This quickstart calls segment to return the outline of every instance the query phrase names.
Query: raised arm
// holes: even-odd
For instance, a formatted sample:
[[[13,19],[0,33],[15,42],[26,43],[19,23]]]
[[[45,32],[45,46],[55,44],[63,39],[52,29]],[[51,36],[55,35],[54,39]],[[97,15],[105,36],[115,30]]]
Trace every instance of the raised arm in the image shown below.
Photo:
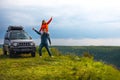
[[[41,35],[41,33],[33,28],[33,29],[37,34]]]
[[[49,24],[52,20],[52,16],[49,21],[46,23]]]

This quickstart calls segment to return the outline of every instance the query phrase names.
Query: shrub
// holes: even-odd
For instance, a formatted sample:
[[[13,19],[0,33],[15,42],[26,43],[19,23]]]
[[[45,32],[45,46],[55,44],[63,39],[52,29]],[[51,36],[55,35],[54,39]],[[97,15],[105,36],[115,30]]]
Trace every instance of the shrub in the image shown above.
[[[83,52],[83,57],[87,57],[93,59],[94,58],[93,55],[92,55],[88,52]]]

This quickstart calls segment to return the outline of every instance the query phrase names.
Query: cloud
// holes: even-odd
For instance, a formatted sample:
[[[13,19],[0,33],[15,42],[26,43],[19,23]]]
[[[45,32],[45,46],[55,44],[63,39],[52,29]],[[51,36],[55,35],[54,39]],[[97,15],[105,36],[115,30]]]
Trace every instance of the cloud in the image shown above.
[[[72,3],[76,1],[72,0],[71,1],[65,0],[67,1],[63,0],[2,0],[1,3],[1,7],[8,8],[10,7],[7,7],[10,6],[11,7],[27,7],[31,6],[35,7],[33,6],[38,7],[51,7],[52,5],[52,7],[64,5],[69,4],[74,4]],[[3,5],[6,4],[9,6],[6,6]],[[78,1],[80,0],[76,0]]]
[[[77,1],[71,0],[2,0],[0,4],[0,8],[11,9],[17,9],[19,10],[23,9],[23,10],[25,15],[25,12],[26,14],[26,16],[31,14],[35,12],[35,13],[39,13],[37,14],[30,15],[32,16],[30,17],[34,17],[34,15],[38,15],[40,13],[44,12],[42,13],[44,14],[40,16],[46,16],[44,15],[51,16],[51,15],[53,16],[61,18],[60,17],[62,18],[60,19],[66,22],[67,20],[70,24],[70,22],[79,23],[78,21],[80,20],[85,20],[85,22],[90,24],[91,23],[101,22],[116,21],[118,22],[119,21],[120,7],[119,3],[120,1],[118,0],[102,0],[98,1],[94,0],[75,0]],[[26,10],[30,13],[26,13],[24,10]],[[23,14],[19,11],[18,10],[19,14]],[[73,20],[75,21],[71,21],[71,17]],[[77,22],[76,17],[78,20]],[[4,5],[6,4],[7,6]],[[36,10],[41,10],[39,11]],[[45,10],[42,10],[43,9]],[[29,18],[28,19],[29,21]]]
[[[53,22],[49,25],[51,34],[53,38],[73,38],[77,39],[86,38],[119,38],[120,36],[119,37],[120,31],[119,33],[120,25],[120,4],[119,6],[120,1],[118,0],[75,0],[1,0],[0,5],[0,28],[6,28],[10,25],[21,25],[28,29],[28,33],[32,33],[33,32],[29,31],[29,28],[34,27],[38,29],[41,23],[42,19],[48,20],[52,15],[53,17]],[[0,33],[0,38],[2,34],[2,38],[3,37],[3,33]],[[4,30],[6,30],[4,29],[2,30],[0,30],[0,32]]]
[[[110,38],[112,39],[109,38],[105,39],[93,39],[88,38],[84,39],[52,39],[52,45],[57,45],[61,46],[59,45],[64,46],[120,46],[120,39],[118,38],[114,39]],[[35,41],[36,45],[39,45],[40,43],[40,39],[32,39]],[[0,39],[0,44],[3,44],[3,39]]]
[[[109,39],[110,38],[106,39],[93,39],[87,38],[85,39],[53,39],[52,41],[53,45],[61,45],[66,46],[64,45],[69,46],[92,46],[90,45],[99,46],[120,46],[120,39],[119,38],[117,39],[111,39],[113,38]]]
[[[15,25],[19,25],[23,24],[24,25],[31,26],[35,24],[35,23],[34,19],[31,15],[27,14],[20,12],[22,13],[16,12],[10,12],[7,16],[7,17],[11,22],[11,23]]]
[[[66,46],[120,46],[120,38],[115,38],[113,39],[114,38],[101,39],[103,38],[99,39],[85,38],[83,39],[52,39],[52,45],[55,46],[53,45]],[[37,46],[38,45],[40,44],[40,39],[33,39]],[[0,39],[0,44],[3,44],[3,39]]]

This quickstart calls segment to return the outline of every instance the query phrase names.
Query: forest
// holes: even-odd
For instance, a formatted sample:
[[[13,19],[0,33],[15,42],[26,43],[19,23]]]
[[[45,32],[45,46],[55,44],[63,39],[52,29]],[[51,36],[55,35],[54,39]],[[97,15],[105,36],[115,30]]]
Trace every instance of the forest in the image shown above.
[[[62,52],[60,53],[67,54],[73,54],[81,56],[84,54],[82,53],[86,53],[86,52],[93,56],[95,60],[104,62],[105,63],[110,64],[120,69],[120,63],[119,65],[120,61],[120,47],[118,46],[51,46],[55,48],[56,48],[60,51]]]

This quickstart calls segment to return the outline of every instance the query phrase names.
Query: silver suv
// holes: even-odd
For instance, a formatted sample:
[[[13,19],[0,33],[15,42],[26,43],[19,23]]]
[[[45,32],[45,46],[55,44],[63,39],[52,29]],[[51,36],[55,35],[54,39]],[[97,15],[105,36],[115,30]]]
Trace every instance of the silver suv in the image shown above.
[[[6,56],[8,51],[10,57],[13,57],[18,54],[23,53],[31,53],[31,56],[34,57],[35,57],[35,53],[36,49],[35,44],[30,36],[24,31],[22,26],[9,26],[7,31],[6,32],[4,40],[3,49],[4,56],[5,54]]]

